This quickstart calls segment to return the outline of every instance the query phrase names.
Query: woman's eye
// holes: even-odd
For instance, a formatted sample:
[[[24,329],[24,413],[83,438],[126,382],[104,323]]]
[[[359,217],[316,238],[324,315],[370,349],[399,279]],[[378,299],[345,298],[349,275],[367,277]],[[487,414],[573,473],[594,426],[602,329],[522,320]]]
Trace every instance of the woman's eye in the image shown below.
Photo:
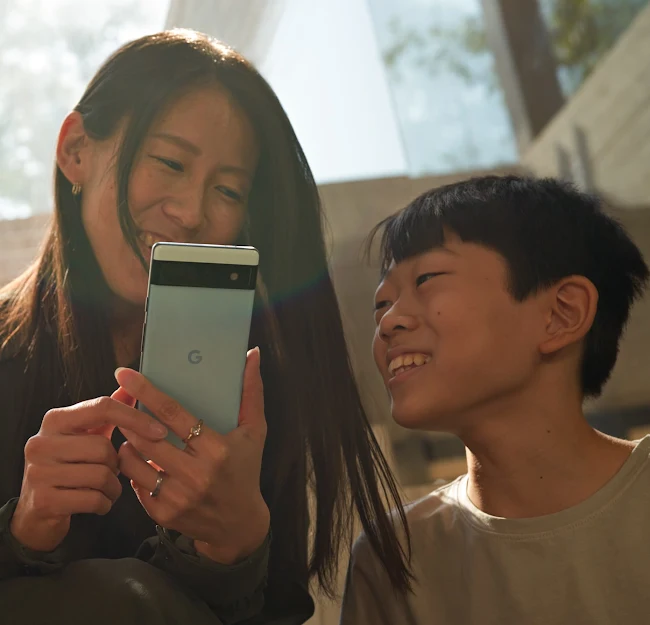
[[[390,305],[389,301],[385,300],[374,303],[376,304],[374,308],[375,312],[379,311],[389,306]]]
[[[153,156],[155,159],[166,166],[174,171],[179,172],[183,172],[184,168],[182,164],[176,161],[162,157]]]
[[[435,272],[431,273],[428,273],[422,274],[416,278],[416,286],[419,286],[418,287],[432,278],[442,275],[444,275],[444,272]]]
[[[243,200],[243,195],[237,191],[231,188],[223,186],[219,186],[215,188],[227,197],[231,199],[239,202]]]

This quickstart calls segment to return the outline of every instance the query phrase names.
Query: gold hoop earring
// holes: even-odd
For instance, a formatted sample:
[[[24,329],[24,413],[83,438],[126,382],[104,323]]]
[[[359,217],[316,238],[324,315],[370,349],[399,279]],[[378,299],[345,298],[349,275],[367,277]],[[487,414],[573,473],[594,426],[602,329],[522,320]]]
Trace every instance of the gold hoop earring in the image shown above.
[[[76,183],[73,184],[72,189],[72,194],[75,196],[79,195],[81,192],[82,188],[81,184],[76,182]]]

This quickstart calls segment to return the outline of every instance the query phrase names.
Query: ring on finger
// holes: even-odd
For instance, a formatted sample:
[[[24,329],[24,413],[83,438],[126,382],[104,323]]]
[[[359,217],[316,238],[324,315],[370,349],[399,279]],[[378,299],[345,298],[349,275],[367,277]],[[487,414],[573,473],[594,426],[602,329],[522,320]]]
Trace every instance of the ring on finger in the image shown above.
[[[187,437],[183,439],[183,443],[187,445],[192,439],[200,436],[202,429],[203,423],[203,419],[200,419],[190,430],[190,432]]]
[[[160,470],[157,477],[156,484],[154,488],[150,493],[150,498],[156,498],[159,494],[164,480],[165,472]]]

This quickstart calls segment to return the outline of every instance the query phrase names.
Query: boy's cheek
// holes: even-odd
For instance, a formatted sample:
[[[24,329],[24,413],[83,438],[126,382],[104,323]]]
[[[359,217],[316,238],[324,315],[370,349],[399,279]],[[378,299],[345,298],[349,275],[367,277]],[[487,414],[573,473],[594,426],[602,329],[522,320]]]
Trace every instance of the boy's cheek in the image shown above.
[[[373,342],[373,358],[376,366],[381,375],[385,378],[387,374],[385,363],[386,359],[386,350],[379,345],[378,344],[376,338]]]

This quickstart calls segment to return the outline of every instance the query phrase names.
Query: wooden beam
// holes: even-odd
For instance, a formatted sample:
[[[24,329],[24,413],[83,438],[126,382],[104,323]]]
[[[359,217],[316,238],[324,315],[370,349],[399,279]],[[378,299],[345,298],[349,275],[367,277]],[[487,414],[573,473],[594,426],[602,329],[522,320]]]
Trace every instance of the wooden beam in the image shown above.
[[[482,0],[488,42],[494,54],[496,67],[512,122],[520,154],[524,153],[530,144],[559,110],[564,102],[557,75],[556,66],[547,29],[540,11],[537,0]]]

